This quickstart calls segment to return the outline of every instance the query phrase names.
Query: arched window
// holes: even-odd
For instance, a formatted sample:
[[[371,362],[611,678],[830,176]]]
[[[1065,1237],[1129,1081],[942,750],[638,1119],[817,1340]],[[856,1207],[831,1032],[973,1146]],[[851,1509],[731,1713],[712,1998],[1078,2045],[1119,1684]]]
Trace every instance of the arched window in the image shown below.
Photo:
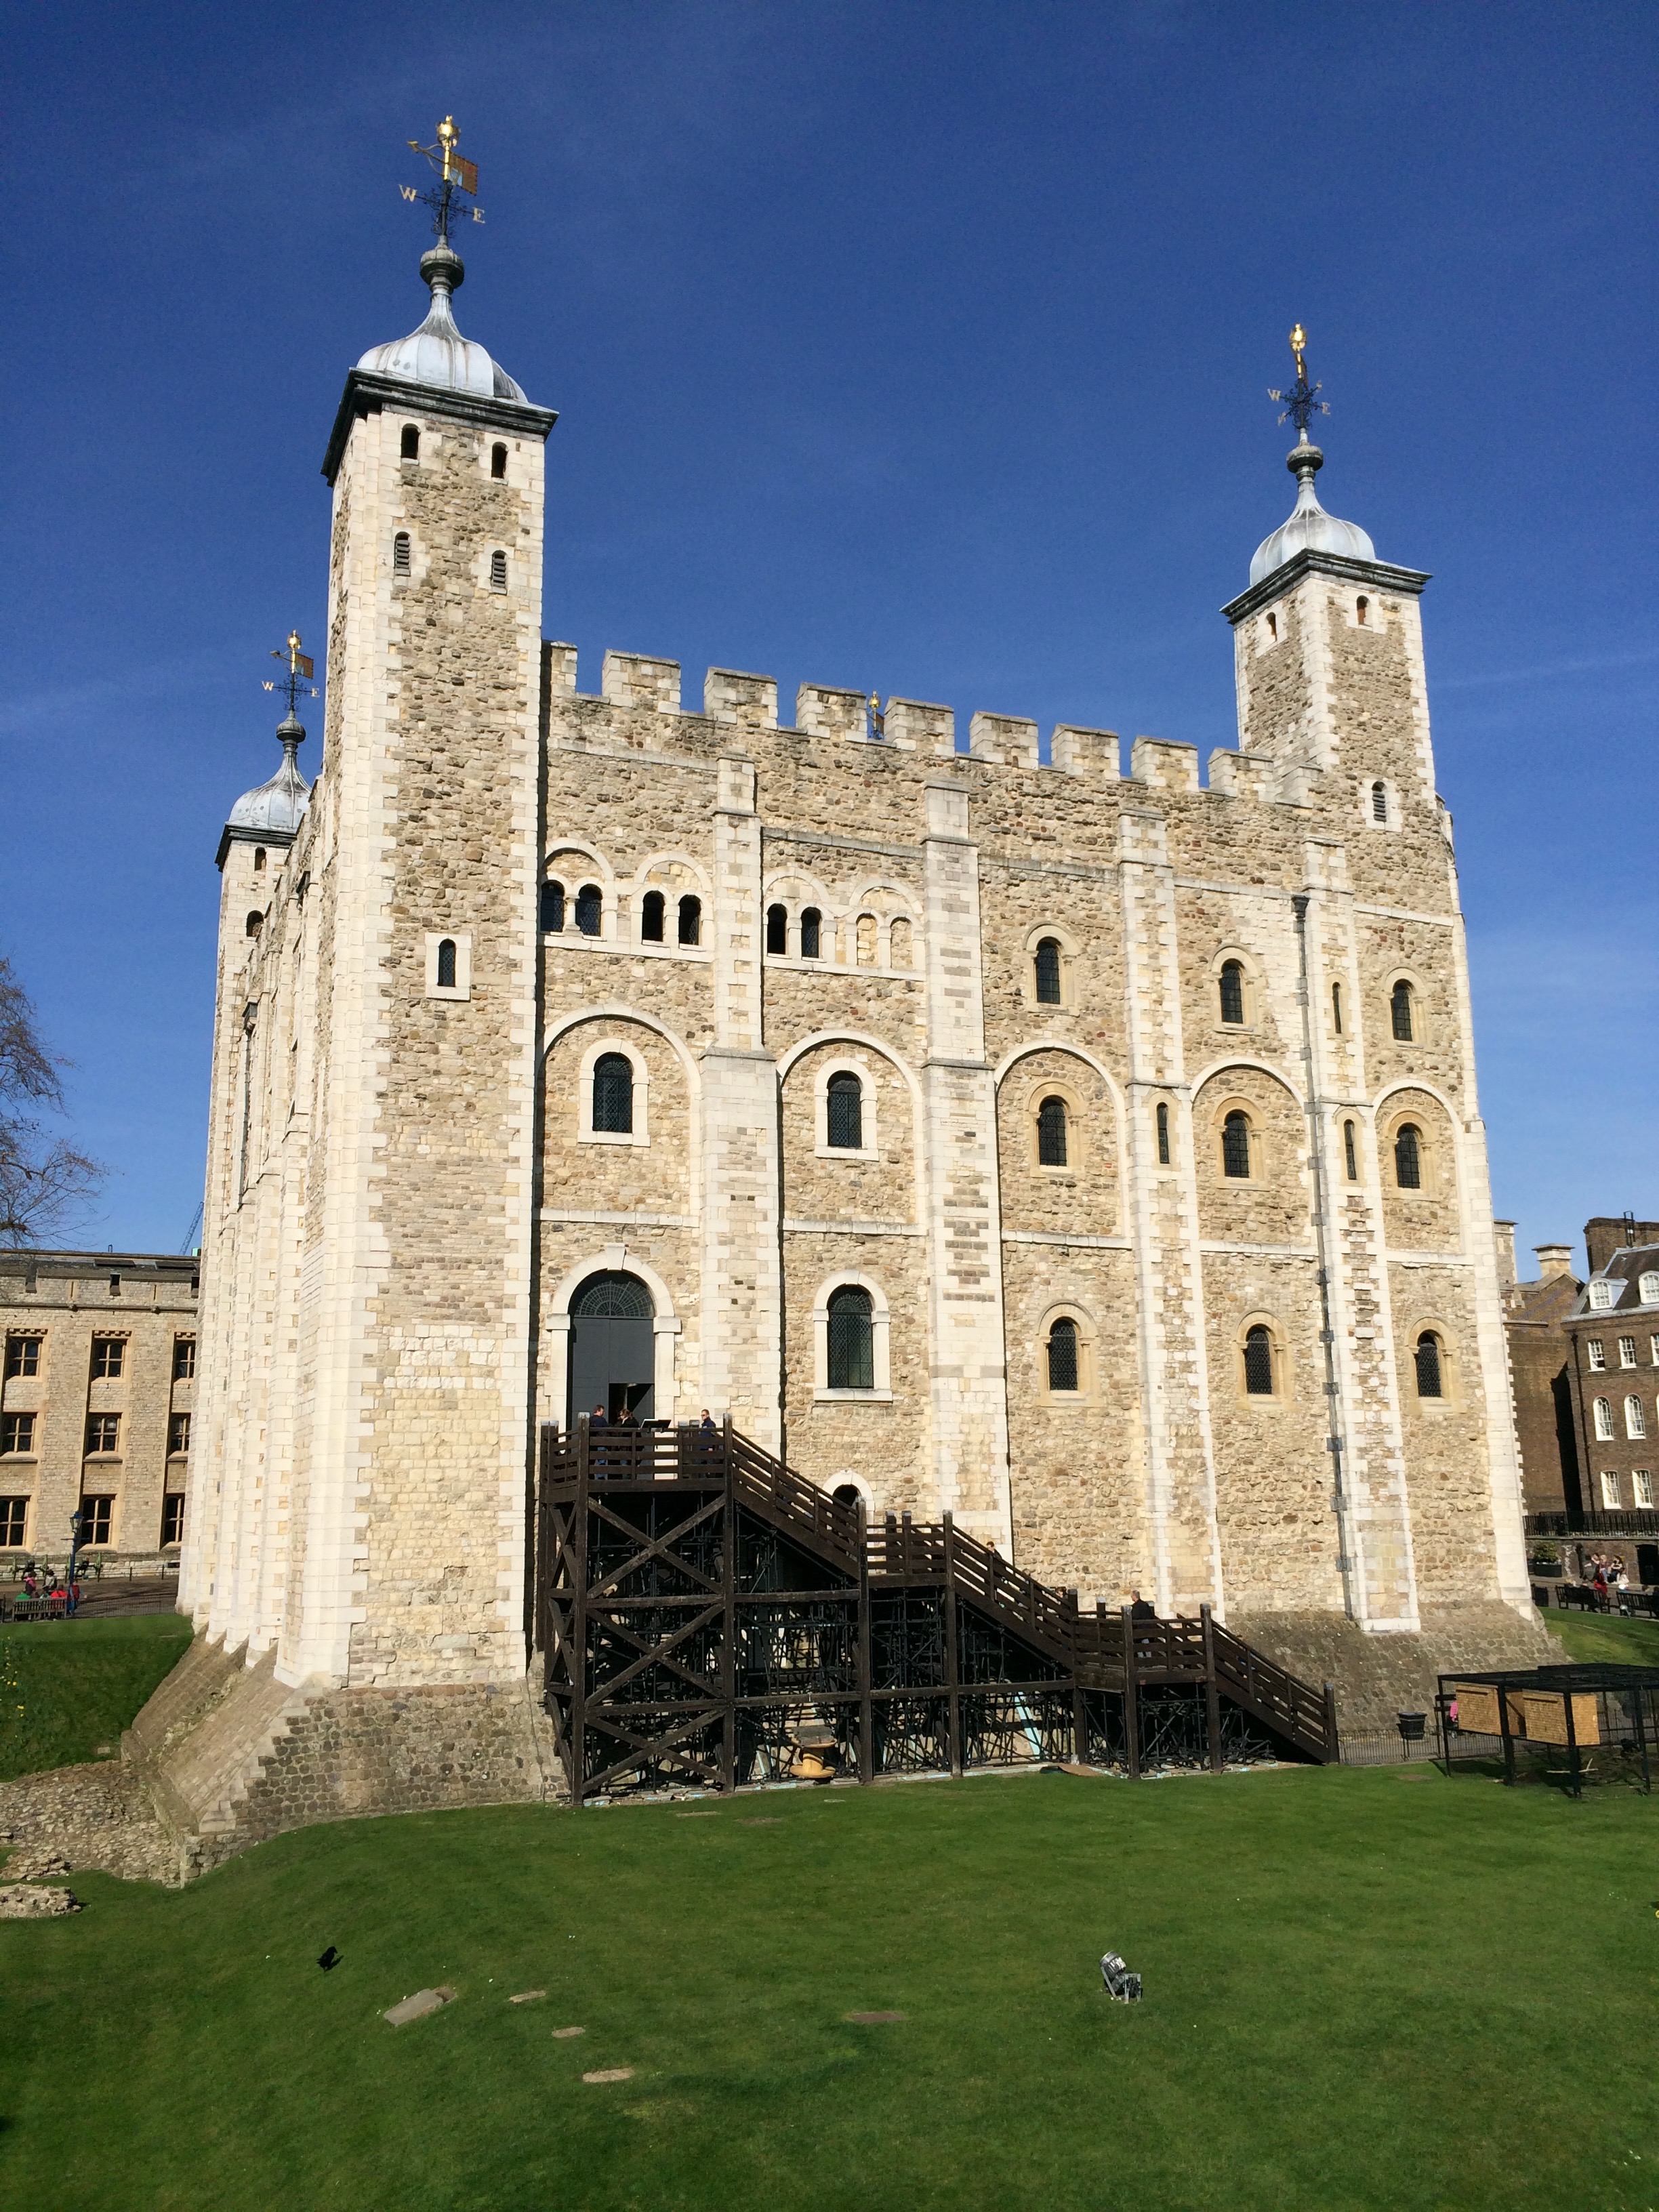
[[[255,848],[252,865],[255,872],[263,872],[267,866],[267,855],[266,849],[263,848]]]
[[[1425,1331],[1418,1338],[1414,1355],[1418,1396],[1424,1399],[1441,1399],[1444,1396],[1443,1357],[1441,1340],[1432,1332]]]
[[[245,925],[245,935],[250,939],[258,939],[262,933],[264,920],[263,911],[254,910],[247,914]]]
[[[600,888],[597,884],[588,884],[580,887],[575,897],[575,920],[577,930],[582,934],[591,937],[599,937],[601,932],[603,903]]]
[[[784,955],[787,949],[787,911],[782,904],[773,904],[767,909],[766,926],[766,949],[769,954]]]
[[[1393,985],[1390,998],[1392,1032],[1395,1041],[1412,1042],[1414,1036],[1413,995],[1410,983],[1402,978]]]
[[[1659,1304],[1659,1272],[1650,1271],[1642,1273],[1638,1281],[1638,1299],[1642,1304]]]
[[[1170,1113],[1167,1103],[1159,1102],[1156,1110],[1156,1121],[1158,1158],[1159,1164],[1169,1165],[1171,1158]]]
[[[1356,612],[1358,623],[1363,626],[1367,621],[1369,605],[1368,597],[1360,594],[1356,599]]]
[[[1611,1401],[1605,1398],[1597,1398],[1594,1402],[1593,1412],[1594,1431],[1596,1440],[1611,1441],[1614,1434]]]
[[[1235,1179],[1249,1179],[1251,1173],[1250,1146],[1250,1125],[1247,1115],[1242,1109],[1235,1109],[1226,1115],[1223,1127],[1223,1168],[1225,1177]]]
[[[858,1075],[844,1070],[831,1074],[827,1085],[827,1144],[835,1149],[862,1150],[862,1085]]]
[[[634,1124],[633,1102],[634,1074],[631,1062],[624,1054],[613,1053],[602,1054],[593,1065],[592,1127],[596,1133],[631,1133]]]
[[[1242,1024],[1245,1018],[1243,970],[1241,963],[1233,958],[1223,963],[1218,979],[1218,989],[1220,1019],[1224,1024]]]
[[[878,946],[878,925],[876,916],[866,914],[857,916],[854,930],[854,947],[856,965],[872,966],[876,963]]]
[[[1347,1180],[1357,1183],[1359,1179],[1357,1155],[1356,1126],[1352,1120],[1345,1120],[1343,1126],[1345,1159]]]
[[[491,477],[495,480],[502,480],[506,478],[507,461],[507,449],[505,444],[498,442],[493,445],[491,457]]]
[[[659,891],[650,891],[646,894],[641,902],[641,937],[643,941],[662,943],[665,937],[665,895]]]
[[[689,895],[680,897],[678,910],[678,941],[683,945],[698,945],[701,940],[701,901],[696,896]]]
[[[912,963],[912,925],[908,919],[901,917],[893,920],[890,926],[890,965],[896,969],[910,968]]]
[[[830,1293],[828,1302],[827,1381],[830,1389],[872,1390],[874,1387],[872,1300],[869,1292],[858,1285],[842,1285]]]
[[[400,531],[393,536],[393,568],[395,575],[408,576],[410,573],[410,538],[409,532]]]
[[[845,1506],[854,1512],[863,1504],[863,1494],[856,1485],[849,1483],[836,1485],[832,1492],[832,1496],[836,1502]]]
[[[452,989],[456,988],[457,951],[455,940],[446,937],[439,944],[436,958],[436,984],[439,988]]]
[[[1038,1109],[1037,1120],[1038,1158],[1040,1165],[1063,1168],[1067,1164],[1067,1139],[1066,1102],[1057,1095],[1042,1098]]]
[[[565,925],[565,892],[563,884],[556,880],[548,879],[544,881],[540,888],[540,927],[545,933],[562,933]]]
[[[1273,1346],[1270,1330],[1265,1324],[1258,1323],[1250,1327],[1245,1336],[1243,1353],[1245,1389],[1249,1395],[1274,1395]]]
[[[507,555],[504,550],[495,550],[490,556],[489,588],[494,592],[506,592],[507,586]]]
[[[1271,639],[1276,641],[1278,637],[1278,628],[1276,614],[1270,611],[1267,617],[1268,633]]]
[[[1373,820],[1378,823],[1386,824],[1389,817],[1388,798],[1386,784],[1381,780],[1373,782],[1371,788],[1371,809]]]
[[[1045,937],[1036,947],[1034,967],[1036,1000],[1040,1004],[1057,1006],[1062,1004],[1061,949],[1058,939]]]
[[[413,424],[405,424],[402,428],[400,444],[400,458],[406,460],[418,459],[420,434],[417,427]]]
[[[1334,983],[1332,987],[1332,1001],[1334,1033],[1339,1036],[1344,1034],[1341,991],[1340,983]]]
[[[809,908],[803,910],[800,926],[800,952],[803,958],[815,959],[820,957],[821,928],[821,916],[818,909]]]
[[[1078,1392],[1079,1386],[1079,1336],[1075,1321],[1063,1316],[1055,1320],[1050,1328],[1047,1347],[1048,1387],[1051,1392]]]
[[[1634,1440],[1644,1439],[1647,1432],[1644,1405],[1639,1396],[1633,1394],[1627,1396],[1625,1404],[1626,1437]]]
[[[1395,1139],[1395,1157],[1397,1186],[1401,1188],[1415,1190],[1422,1188],[1421,1133],[1415,1125],[1408,1122],[1400,1126]]]

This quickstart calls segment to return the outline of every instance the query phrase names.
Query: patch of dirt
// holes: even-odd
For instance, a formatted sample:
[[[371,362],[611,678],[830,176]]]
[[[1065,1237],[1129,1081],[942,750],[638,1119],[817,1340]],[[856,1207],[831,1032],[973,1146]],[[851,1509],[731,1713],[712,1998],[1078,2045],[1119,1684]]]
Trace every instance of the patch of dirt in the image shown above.
[[[46,1873],[100,1870],[130,1880],[146,1880],[177,1887],[180,1879],[180,1850],[162,1828],[137,1771],[125,1765],[103,1764],[75,1765],[24,1776],[0,1784],[0,1849],[7,1850],[4,1874],[11,1881]]]

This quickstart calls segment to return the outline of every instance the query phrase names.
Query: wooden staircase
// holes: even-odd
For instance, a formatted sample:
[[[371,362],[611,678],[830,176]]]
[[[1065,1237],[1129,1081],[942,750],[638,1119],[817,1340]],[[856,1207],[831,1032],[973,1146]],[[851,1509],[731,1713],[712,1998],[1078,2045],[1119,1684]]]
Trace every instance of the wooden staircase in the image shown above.
[[[1301,1681],[1213,1621],[1079,1607],[1076,1594],[1039,1583],[953,1525],[889,1515],[878,1522],[826,1493],[734,1430],[590,1428],[585,1416],[573,1431],[541,1432],[533,1640],[545,1656],[546,1702],[573,1799],[686,1783],[728,1790],[787,1771],[801,1725],[832,1732],[843,1765],[867,1782],[881,1773],[948,1770],[1041,1758],[1109,1766],[1127,1773],[1272,1753],[1322,1763],[1339,1757],[1334,1694]]]

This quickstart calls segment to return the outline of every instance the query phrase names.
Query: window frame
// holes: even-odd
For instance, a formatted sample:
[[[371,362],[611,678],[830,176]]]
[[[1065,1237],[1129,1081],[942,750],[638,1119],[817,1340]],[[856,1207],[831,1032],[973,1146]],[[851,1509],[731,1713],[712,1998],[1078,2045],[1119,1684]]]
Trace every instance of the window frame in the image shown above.
[[[610,1031],[587,1047],[578,1063],[578,1144],[642,1148],[649,1145],[649,1066],[643,1053],[633,1042]],[[595,1073],[599,1059],[613,1055],[626,1059],[633,1070],[632,1109],[633,1128],[626,1133],[596,1129],[593,1120]]]
[[[101,1409],[87,1413],[83,1434],[82,1460],[117,1460],[122,1458],[121,1438],[122,1412],[116,1409]],[[94,1443],[93,1438],[95,1427],[102,1434],[106,1424],[110,1425],[111,1441]]]
[[[1077,1011],[1077,963],[1079,953],[1079,941],[1072,931],[1053,921],[1045,921],[1029,928],[1022,948],[1021,997],[1029,1008],[1045,1016]],[[1037,963],[1039,949],[1051,940],[1057,949],[1058,998],[1048,999],[1038,996]]]
[[[855,1404],[889,1403],[893,1400],[890,1370],[890,1316],[888,1302],[878,1281],[860,1271],[850,1269],[837,1272],[823,1280],[815,1295],[812,1311],[815,1402]],[[829,1301],[837,1290],[854,1287],[866,1292],[871,1299],[872,1388],[868,1390],[831,1387],[829,1382]]]
[[[192,1382],[196,1376],[198,1338],[193,1334],[176,1334],[173,1338],[171,1379],[173,1382]]]
[[[126,1358],[129,1342],[127,1333],[100,1330],[93,1334],[90,1340],[88,1370],[89,1380],[94,1382],[125,1381],[127,1377]],[[113,1364],[108,1363],[112,1350]]]
[[[0,1413],[0,1457],[33,1462],[39,1455],[36,1435],[38,1409],[12,1408]]]
[[[32,1495],[12,1493],[0,1498],[0,1549],[9,1551],[24,1551],[29,1549],[27,1540],[30,1509],[33,1502]],[[11,1532],[15,1522],[18,1532],[15,1536]]]
[[[1215,1119],[1218,1180],[1224,1184],[1255,1183],[1261,1180],[1260,1139],[1249,1103],[1237,1098],[1218,1103]],[[1229,1164],[1229,1131],[1236,1117],[1244,1124],[1246,1173],[1241,1175],[1234,1172]]]
[[[1607,1398],[1598,1396],[1592,1402],[1592,1429],[1594,1440],[1597,1442],[1611,1442],[1615,1440],[1612,1401]]]
[[[0,1379],[6,1381],[39,1378],[46,1340],[46,1331],[19,1329],[6,1332],[3,1358],[3,1369]]]
[[[1603,1470],[1599,1476],[1601,1496],[1601,1510],[1620,1510],[1620,1480],[1618,1473],[1613,1470]]]
[[[1248,1315],[1237,1331],[1235,1348],[1235,1379],[1237,1397],[1245,1406],[1283,1405],[1290,1400],[1289,1371],[1284,1339],[1275,1318],[1259,1312]],[[1268,1351],[1271,1390],[1265,1391],[1250,1389],[1249,1354],[1253,1339],[1258,1330],[1264,1334]]]
[[[166,1456],[168,1461],[188,1458],[190,1455],[192,1415],[190,1409],[173,1409],[168,1415],[167,1442]]]
[[[1586,1365],[1588,1371],[1600,1374],[1607,1371],[1607,1364],[1604,1340],[1600,1338],[1587,1338],[1585,1341],[1586,1350]]]
[[[166,1549],[182,1544],[187,1493],[182,1491],[169,1491],[163,1493],[160,1548]],[[169,1522],[175,1523],[174,1534],[168,1534]]]
[[[1644,1404],[1638,1393],[1630,1393],[1626,1395],[1624,1404],[1625,1433],[1627,1441],[1646,1441],[1648,1435],[1647,1419]]]
[[[1416,975],[1401,970],[1389,976],[1386,988],[1386,1001],[1390,1013],[1385,1034],[1387,1044],[1422,1048],[1427,1044],[1427,1027],[1424,1014],[1424,993]],[[1398,993],[1406,993],[1406,1003],[1412,1034],[1402,1037],[1396,1028]]]
[[[114,1492],[88,1492],[83,1490],[78,1494],[76,1508],[83,1518],[79,1540],[80,1549],[114,1547],[118,1501]],[[104,1532],[100,1535],[96,1531],[99,1507],[104,1508],[101,1516]],[[89,1532],[88,1526],[88,1508],[92,1509],[93,1529]]]
[[[451,1002],[470,1001],[472,990],[472,933],[463,930],[428,931],[425,934],[426,997],[430,1000]],[[440,982],[441,949],[447,943],[454,946],[454,982],[451,986]]]
[[[879,1075],[866,1060],[848,1054],[836,1054],[819,1062],[813,1071],[815,1154],[817,1158],[846,1163],[869,1163],[881,1158],[879,1121]],[[861,1146],[856,1148],[829,1144],[829,1085],[833,1076],[844,1073],[858,1077],[861,1086],[860,1113]]]

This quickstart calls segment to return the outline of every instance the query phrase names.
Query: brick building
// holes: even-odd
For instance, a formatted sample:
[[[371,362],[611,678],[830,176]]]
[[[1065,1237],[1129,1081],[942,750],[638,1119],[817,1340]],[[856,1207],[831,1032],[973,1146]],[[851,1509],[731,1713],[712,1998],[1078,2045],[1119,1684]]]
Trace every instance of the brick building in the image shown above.
[[[82,1510],[83,1547],[111,1559],[177,1559],[183,1537],[189,1481],[197,1350],[198,1262],[190,1256],[0,1249],[0,1338],[3,1338],[3,1374],[0,1380],[0,1556],[57,1560],[69,1554],[71,1514]]]
[[[1570,1352],[1567,1364],[1578,1463],[1582,1470],[1580,1528],[1594,1548],[1608,1549],[1606,1540],[1623,1535],[1640,1543],[1641,1559],[1632,1559],[1629,1545],[1620,1546],[1634,1581],[1659,1584],[1659,1498],[1655,1486],[1659,1469],[1659,1224],[1626,1218],[1592,1220],[1585,1229],[1589,1274],[1563,1325]]]
[[[689,706],[673,660],[611,651],[584,692],[575,647],[543,641],[544,451],[555,420],[453,324],[460,264],[444,243],[424,258],[428,319],[350,373],[325,462],[333,498],[325,757],[307,789],[290,720],[279,775],[237,805],[226,831],[204,1261],[203,1496],[187,1542],[183,1595],[202,1626],[278,1687],[484,1698],[526,1678],[527,1471],[535,1428],[597,1404],[664,1422],[724,1414],[823,1486],[959,1522],[1039,1575],[1116,1603],[1130,1588],[1253,1626],[1334,1620],[1367,1636],[1534,1639],[1450,817],[1436,791],[1419,613],[1425,574],[1379,561],[1365,532],[1324,513],[1306,434],[1289,458],[1298,497],[1230,606],[1241,744],[1200,761],[1188,746],[1098,730],[980,712],[960,734],[949,708],[809,683],[784,723],[771,678],[715,669]]]
[[[1572,1270],[1570,1245],[1534,1247],[1540,1273],[1534,1280],[1511,1282],[1504,1302],[1525,1507],[1528,1515],[1577,1512],[1583,1503],[1577,1444],[1577,1422],[1569,1371],[1571,1353],[1565,1323],[1584,1287]]]

